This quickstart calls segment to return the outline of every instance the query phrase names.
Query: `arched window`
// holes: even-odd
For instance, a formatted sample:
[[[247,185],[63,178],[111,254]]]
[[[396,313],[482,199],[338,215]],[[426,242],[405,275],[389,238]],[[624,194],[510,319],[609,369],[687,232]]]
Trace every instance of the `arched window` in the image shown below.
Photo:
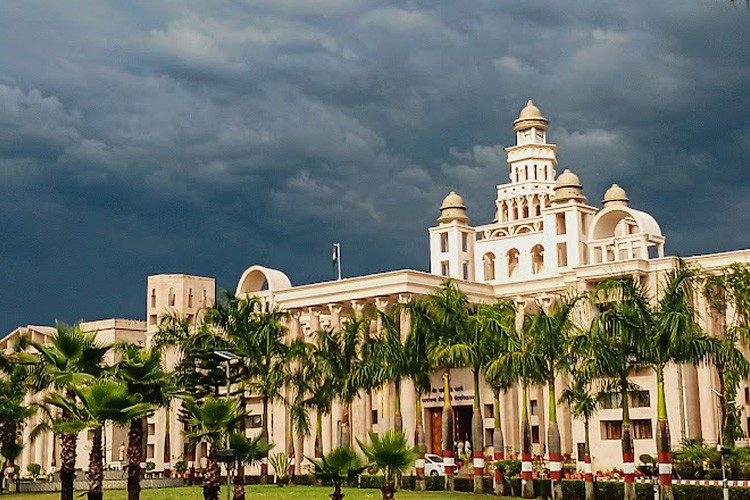
[[[495,279],[495,256],[492,252],[488,252],[483,256],[484,272],[484,281],[491,281]]]
[[[544,270],[544,249],[542,245],[536,245],[531,249],[532,267],[532,273],[535,274],[542,273]]]
[[[155,308],[156,306],[156,289],[154,288],[152,288],[151,293],[151,308]]]
[[[188,298],[188,307],[191,308],[193,307],[193,297],[192,288],[189,289]]]
[[[500,222],[507,222],[509,221],[508,212],[508,206],[506,202],[502,202],[501,207],[501,218]]]
[[[522,200],[522,218],[528,218],[529,216],[529,204],[528,200],[524,200],[523,202]]]
[[[508,251],[506,255],[507,260],[508,264],[508,277],[512,278],[517,276],[519,272],[519,251],[513,248]]]
[[[174,289],[172,288],[169,289],[168,301],[168,305],[171,307],[175,306],[175,298]]]

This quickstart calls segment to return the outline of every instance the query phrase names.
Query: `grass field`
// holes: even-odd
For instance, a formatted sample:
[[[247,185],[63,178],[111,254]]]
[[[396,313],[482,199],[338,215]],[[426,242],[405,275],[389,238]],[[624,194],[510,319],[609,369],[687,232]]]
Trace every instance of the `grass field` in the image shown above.
[[[247,486],[247,500],[255,499],[274,500],[288,499],[311,500],[327,500],[333,489],[328,487],[298,486],[281,488],[274,486]],[[198,487],[184,487],[180,488],[142,489],[141,500],[203,500],[202,489]],[[400,500],[447,500],[451,498],[464,498],[468,500],[478,496],[471,493],[451,492],[416,492],[404,490],[397,493],[396,498]],[[345,500],[379,500],[381,496],[380,490],[368,489],[344,488]],[[60,497],[59,493],[23,493],[4,495],[0,497],[9,500],[56,500]],[[104,490],[104,500],[126,500],[126,490]],[[225,500],[226,490],[222,488],[220,499]],[[76,498],[80,495],[85,499],[86,492],[76,492]],[[481,496],[489,498],[490,494]],[[491,497],[498,500],[502,497]]]

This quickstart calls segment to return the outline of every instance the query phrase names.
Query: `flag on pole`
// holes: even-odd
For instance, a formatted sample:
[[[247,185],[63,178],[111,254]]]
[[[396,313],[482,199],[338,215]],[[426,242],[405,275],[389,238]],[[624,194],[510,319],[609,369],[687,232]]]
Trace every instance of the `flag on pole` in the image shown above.
[[[341,271],[340,248],[340,243],[334,243],[332,251],[332,264],[333,268],[337,275],[337,279],[340,280],[341,278]]]

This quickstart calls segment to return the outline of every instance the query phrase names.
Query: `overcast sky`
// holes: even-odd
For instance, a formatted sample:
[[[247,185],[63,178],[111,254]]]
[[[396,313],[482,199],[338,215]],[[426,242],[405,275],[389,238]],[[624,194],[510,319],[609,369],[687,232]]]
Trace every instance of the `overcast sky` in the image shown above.
[[[189,273],[216,277],[219,287],[234,288],[243,270],[254,263],[281,269],[297,284],[332,279],[330,244],[340,240],[345,276],[405,268],[428,270],[427,228],[435,223],[441,199],[452,189],[464,196],[473,224],[488,223],[493,217],[494,185],[508,180],[503,148],[513,142],[512,120],[531,97],[550,121],[549,141],[559,144],[558,173],[569,167],[580,176],[590,203],[599,207],[604,190],[614,181],[625,187],[633,206],[655,215],[667,237],[667,253],[693,254],[750,247],[750,13],[743,4],[720,0],[536,1],[205,0],[124,1],[105,0],[1,0],[0,5],[0,336],[19,325],[113,317],[144,318],[147,274]]]

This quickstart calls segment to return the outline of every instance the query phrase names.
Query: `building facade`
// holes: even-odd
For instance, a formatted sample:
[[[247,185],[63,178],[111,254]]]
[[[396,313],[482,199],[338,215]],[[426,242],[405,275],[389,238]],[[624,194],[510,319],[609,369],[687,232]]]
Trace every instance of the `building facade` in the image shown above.
[[[312,334],[322,328],[339,329],[348,318],[363,314],[366,308],[388,309],[391,305],[433,293],[447,279],[452,279],[473,302],[491,303],[502,297],[514,301],[519,325],[525,315],[551,306],[564,295],[589,291],[599,282],[612,276],[631,275],[653,294],[677,260],[664,254],[665,238],[654,217],[631,206],[626,191],[615,183],[604,193],[601,208],[588,204],[578,177],[568,169],[557,175],[557,147],[547,141],[548,121],[530,100],[513,124],[517,142],[506,149],[509,181],[497,185],[493,222],[472,227],[463,199],[453,192],[444,197],[436,226],[429,228],[430,272],[403,270],[297,286],[282,272],[254,264],[241,275],[235,291],[238,296],[257,295],[269,305],[289,311],[288,336],[312,341]],[[200,321],[201,310],[216,300],[213,279],[182,275],[160,275],[148,277],[145,322],[110,320],[83,324],[86,329],[99,332],[102,338],[131,338],[148,345],[162,315],[177,313],[192,321]],[[702,438],[708,445],[717,444],[719,433],[718,377],[710,366],[670,366],[665,374],[670,433],[675,444],[686,438]],[[631,396],[635,456],[645,453],[655,455],[656,387],[654,371],[645,368],[632,374],[631,380],[641,388]],[[157,471],[167,469],[186,454],[176,404],[148,420],[148,459],[155,462]],[[615,400],[604,404],[591,422],[591,449],[594,471],[621,467],[620,440],[621,411]],[[394,388],[387,385],[358,397],[352,408],[352,433],[355,438],[364,439],[368,430],[379,432],[394,427]],[[458,369],[452,373],[450,396],[455,411],[455,434],[459,439],[471,434],[471,414],[474,386],[469,369]],[[439,374],[435,373],[432,390],[421,399],[428,452],[440,452],[443,387]],[[507,453],[520,452],[521,391],[515,387],[501,394],[501,414]],[[544,455],[549,400],[546,386],[529,389],[529,411],[534,454]],[[582,461],[583,426],[564,405],[557,409],[563,452]],[[273,403],[268,432],[277,452],[289,449],[289,415],[282,403]],[[21,459],[22,470],[31,462],[40,463],[45,470],[55,469],[54,440],[49,436],[27,446]],[[733,263],[750,263],[750,249],[687,258],[709,273]],[[403,427],[412,443],[417,407],[415,389],[407,380],[400,391]],[[342,408],[335,403],[330,414],[322,416],[323,448],[326,453],[339,444]],[[694,294],[701,327],[714,335],[731,320],[732,310],[719,319],[699,293]],[[490,456],[494,426],[492,415],[493,390],[482,382],[481,391],[485,452]],[[0,341],[0,348],[10,349],[15,338],[22,333],[48,337],[54,330],[43,327],[24,327]],[[314,455],[314,438],[294,438],[299,471],[306,465],[301,457]],[[108,428],[108,458],[117,463],[122,432]],[[261,402],[250,400],[250,433],[260,432]],[[743,426],[746,433],[750,411],[747,383],[743,382],[740,391],[744,412]],[[79,467],[85,468],[86,435],[79,440]],[[590,321],[593,312],[582,309],[578,314],[581,324]],[[409,331],[410,317],[402,313],[400,331]],[[568,381],[561,375],[555,385],[558,395]],[[370,331],[376,336],[381,326],[373,319]],[[169,353],[166,363],[173,366],[176,354]],[[197,461],[205,455],[205,448],[198,450]]]

